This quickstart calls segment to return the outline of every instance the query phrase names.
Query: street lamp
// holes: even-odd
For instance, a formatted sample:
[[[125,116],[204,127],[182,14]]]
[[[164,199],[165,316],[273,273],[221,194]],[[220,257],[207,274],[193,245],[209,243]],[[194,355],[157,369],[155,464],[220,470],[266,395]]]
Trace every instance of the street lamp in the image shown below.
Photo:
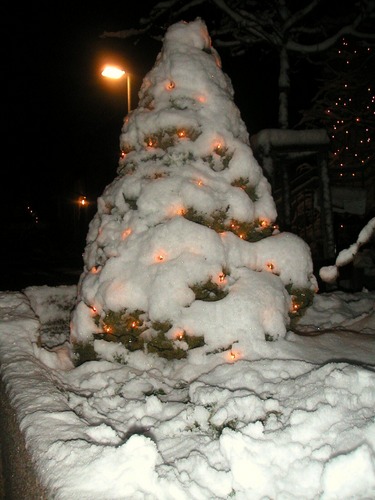
[[[131,109],[131,91],[130,78],[130,74],[120,68],[115,66],[114,66],[109,65],[105,66],[101,74],[105,77],[108,78],[115,79],[119,79],[126,75],[127,83],[127,104],[128,114],[130,113]]]

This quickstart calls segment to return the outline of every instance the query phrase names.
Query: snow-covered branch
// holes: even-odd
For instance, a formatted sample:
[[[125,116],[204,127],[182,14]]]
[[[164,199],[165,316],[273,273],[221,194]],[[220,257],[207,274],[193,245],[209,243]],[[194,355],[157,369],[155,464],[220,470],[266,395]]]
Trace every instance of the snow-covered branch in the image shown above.
[[[372,218],[360,232],[356,242],[351,245],[347,248],[340,251],[337,257],[334,265],[322,267],[319,272],[319,274],[322,280],[328,283],[335,282],[338,276],[338,268],[346,265],[352,262],[361,247],[370,240],[372,236],[375,232],[375,217]]]
[[[319,4],[321,0],[313,0],[313,1],[303,8],[291,15],[289,17],[286,21],[284,25],[284,30],[286,31],[297,24],[303,19],[311,12],[315,9],[315,7]]]
[[[351,35],[357,38],[367,39],[371,40],[375,40],[375,35],[372,33],[366,33],[357,31],[352,25],[347,25],[339,30],[333,35],[318,43],[310,44],[310,45],[298,43],[293,40],[289,40],[286,45],[287,49],[291,51],[302,53],[310,54],[324,51],[332,47],[342,36],[347,35]]]

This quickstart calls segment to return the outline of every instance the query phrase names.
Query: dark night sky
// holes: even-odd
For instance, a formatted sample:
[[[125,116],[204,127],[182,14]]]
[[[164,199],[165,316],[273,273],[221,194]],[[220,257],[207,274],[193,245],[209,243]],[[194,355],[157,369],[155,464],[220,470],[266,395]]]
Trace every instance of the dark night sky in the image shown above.
[[[17,185],[17,191],[37,205],[46,196],[46,191],[53,193],[72,189],[72,184],[89,183],[93,192],[97,191],[102,183],[113,178],[118,156],[118,140],[123,116],[126,110],[125,80],[111,86],[100,77],[100,68],[106,58],[121,58],[134,76],[134,95],[147,69],[145,63],[155,55],[140,56],[140,46],[135,49],[131,43],[118,40],[105,40],[100,38],[102,31],[121,29],[130,19],[124,7],[110,10],[106,7],[95,10],[75,9],[62,7],[51,12],[44,10],[15,13],[10,20],[12,34],[10,42],[10,76],[6,83],[9,88],[10,147],[13,159],[10,176]],[[138,17],[133,14],[134,23]],[[90,189],[83,185],[81,189]]]
[[[81,260],[88,223],[96,211],[96,200],[107,184],[115,178],[119,154],[119,137],[122,123],[127,107],[125,80],[111,83],[100,75],[100,68],[110,59],[122,64],[131,72],[133,108],[137,103],[137,95],[144,76],[153,66],[162,44],[145,39],[136,45],[133,40],[103,39],[100,35],[105,31],[115,31],[136,26],[139,19],[155,1],[140,2],[130,11],[127,2],[74,3],[58,2],[34,2],[23,7],[8,8],[5,17],[5,56],[3,77],[5,88],[5,151],[2,172],[2,213],[6,214],[4,231],[6,244],[2,248],[3,260],[23,259],[25,253],[52,256],[69,243]],[[235,91],[235,100],[251,135],[263,128],[277,126],[277,65],[261,64],[258,57],[247,56],[241,59],[232,59],[220,50],[224,70],[231,78]],[[85,194],[92,203],[83,221],[79,211],[79,238],[73,237],[77,227],[77,199],[80,194]],[[39,218],[38,230],[33,227],[28,205]]]
[[[104,30],[113,31],[135,26],[145,7],[129,9],[124,3],[108,2],[99,7],[69,7],[69,3],[59,6],[53,1],[53,8],[29,6],[8,16],[7,38],[10,72],[5,76],[8,93],[9,137],[7,141],[10,152],[9,178],[6,199],[29,202],[43,215],[48,199],[61,193],[65,196],[81,190],[95,198],[114,177],[117,164],[119,136],[123,117],[126,112],[126,81],[110,82],[100,77],[100,68],[107,58],[122,62],[132,75],[132,102],[136,105],[138,92],[144,75],[150,70],[161,47],[160,43],[144,41],[135,45],[132,41],[100,38]],[[266,126],[275,126],[274,118],[277,107],[276,95],[266,97],[267,87],[271,89],[272,68],[266,68],[270,75],[257,74],[249,60],[231,60],[221,52],[224,71],[229,74],[235,89],[235,98],[251,134]],[[246,78],[244,74],[244,61],[251,76]],[[48,208],[45,216],[52,216]],[[275,113],[270,117],[272,105]]]

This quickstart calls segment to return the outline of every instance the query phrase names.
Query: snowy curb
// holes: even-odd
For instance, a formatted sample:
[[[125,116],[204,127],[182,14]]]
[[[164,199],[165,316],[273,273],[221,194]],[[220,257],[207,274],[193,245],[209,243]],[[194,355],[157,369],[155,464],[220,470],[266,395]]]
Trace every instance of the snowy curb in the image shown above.
[[[0,369],[1,373],[0,388],[1,455],[3,476],[2,493],[2,498],[13,498],[29,500],[35,499],[42,500],[46,498],[46,493],[36,472],[34,464],[25,443],[25,437],[21,430],[25,425],[20,415],[26,415],[31,408],[30,400],[26,406],[23,405],[26,394],[17,394],[14,385],[19,387],[26,373],[25,366],[25,353],[20,351],[18,356],[13,356],[16,349],[16,343],[12,341],[7,334],[7,327],[12,322],[12,328],[16,326],[20,332],[36,332],[39,323],[29,305],[26,297],[21,293],[14,293],[12,303],[18,313],[15,317],[11,310],[3,309],[0,297],[1,322],[0,327],[0,341],[9,344],[9,352],[0,350]],[[18,365],[19,361],[23,374],[18,374],[14,367]],[[19,312],[23,317],[20,321]],[[30,359],[27,366],[31,367]],[[9,306],[9,299],[6,305]]]

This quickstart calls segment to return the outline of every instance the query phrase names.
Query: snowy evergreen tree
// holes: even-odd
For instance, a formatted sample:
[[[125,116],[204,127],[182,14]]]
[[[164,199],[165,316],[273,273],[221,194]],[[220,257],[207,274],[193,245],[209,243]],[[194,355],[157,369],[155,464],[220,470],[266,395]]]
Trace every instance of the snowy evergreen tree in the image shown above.
[[[200,18],[190,23],[178,22],[166,31],[163,47],[152,70],[145,77],[140,91],[138,108],[126,117],[120,139],[122,153],[117,176],[98,200],[98,211],[90,224],[84,256],[85,268],[80,280],[77,303],[72,315],[71,336],[77,363],[100,356],[104,341],[114,341],[113,357],[118,360],[122,352],[141,350],[170,359],[191,356],[203,362],[207,354],[219,353],[233,360],[255,350],[257,343],[285,336],[290,319],[310,303],[316,287],[309,246],[294,234],[279,232],[275,224],[277,215],[270,187],[251,151],[247,131],[233,100],[233,90],[230,80],[222,70],[219,56],[213,47],[205,24]]]

